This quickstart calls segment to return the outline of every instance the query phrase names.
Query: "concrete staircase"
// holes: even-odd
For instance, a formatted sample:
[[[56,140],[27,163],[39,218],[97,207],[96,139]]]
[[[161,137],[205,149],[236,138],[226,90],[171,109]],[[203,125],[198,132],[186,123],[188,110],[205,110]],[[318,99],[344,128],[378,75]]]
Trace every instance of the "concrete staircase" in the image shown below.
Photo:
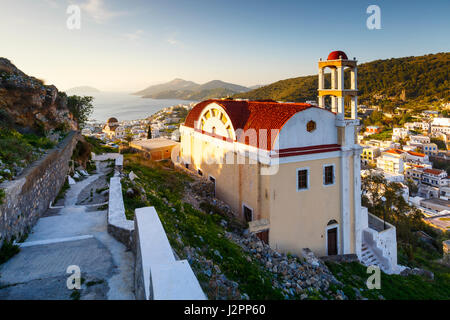
[[[372,250],[372,249],[368,247],[366,243],[363,243],[362,246],[361,257],[361,261],[364,265],[369,266],[374,265],[379,266],[382,271],[386,272],[388,268],[382,263],[380,261]]]

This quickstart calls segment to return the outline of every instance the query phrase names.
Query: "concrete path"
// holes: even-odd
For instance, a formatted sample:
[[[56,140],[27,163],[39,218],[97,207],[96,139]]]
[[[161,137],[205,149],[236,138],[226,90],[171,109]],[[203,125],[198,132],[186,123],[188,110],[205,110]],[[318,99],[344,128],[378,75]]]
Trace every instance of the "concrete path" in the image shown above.
[[[106,164],[97,162],[97,173],[71,186],[65,196],[65,207],[59,210],[51,209],[52,214],[39,220],[26,240],[21,246],[21,252],[0,267],[0,299],[76,299],[79,292],[79,299],[135,299],[134,292],[134,256],[127,248],[107,233],[107,218],[106,211],[94,211],[91,207],[75,205],[81,191],[107,172]],[[67,288],[66,281],[71,274],[66,272],[71,264],[80,267],[83,286],[76,294]]]

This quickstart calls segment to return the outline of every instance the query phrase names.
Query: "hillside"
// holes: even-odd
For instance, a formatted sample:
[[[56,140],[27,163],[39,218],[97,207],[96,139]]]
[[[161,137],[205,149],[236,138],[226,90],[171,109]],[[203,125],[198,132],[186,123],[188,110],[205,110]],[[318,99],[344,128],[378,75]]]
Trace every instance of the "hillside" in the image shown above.
[[[427,104],[424,108],[432,104],[438,104],[449,101],[449,82],[448,71],[450,67],[450,52],[413,57],[395,58],[384,60],[378,60],[358,65],[359,104],[377,104],[388,108],[401,105],[415,107],[421,104]],[[307,100],[317,100],[318,75],[312,75],[282,80],[274,83],[245,93],[235,94],[235,98],[262,99],[270,99],[281,101],[303,102]],[[329,73],[326,78],[326,83],[329,83]]]
[[[135,95],[139,95],[144,98],[163,99],[197,100],[203,100],[211,98],[218,98],[231,96],[237,93],[245,92],[251,89],[246,87],[218,80],[213,80],[201,85],[193,82],[180,79],[175,79],[167,83],[151,86],[141,91],[134,93]]]
[[[25,74],[5,58],[0,58],[0,183],[6,180],[10,180],[22,173],[25,168],[51,148],[66,135],[68,130],[77,128],[77,124],[74,120],[74,115],[69,111],[67,95],[59,92],[55,86],[44,85],[43,81]],[[0,188],[0,205],[3,195]]]
[[[199,86],[196,90],[197,91],[209,90],[216,89],[225,89],[236,92],[244,92],[249,91],[249,88],[242,86],[230,83],[225,82],[220,80],[214,80]]]
[[[77,125],[67,105],[67,97],[65,93],[59,92],[55,86],[51,85],[45,85],[43,81],[25,74],[10,62],[8,59],[0,58],[0,118],[4,126],[6,122],[22,132],[37,132],[46,131],[63,127],[76,129]]]

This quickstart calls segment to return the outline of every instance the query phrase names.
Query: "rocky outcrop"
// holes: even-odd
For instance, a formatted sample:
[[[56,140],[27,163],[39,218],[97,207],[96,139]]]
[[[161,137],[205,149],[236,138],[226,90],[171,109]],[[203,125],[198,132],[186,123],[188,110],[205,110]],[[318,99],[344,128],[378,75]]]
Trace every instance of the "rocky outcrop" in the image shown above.
[[[434,273],[430,271],[424,269],[416,268],[411,268],[407,267],[403,269],[403,271],[399,274],[402,276],[417,275],[425,277],[431,280],[434,280]]]
[[[8,59],[0,58],[0,112],[4,122],[6,117],[8,122],[21,132],[35,132],[39,130],[64,129],[77,129],[77,125],[67,106],[67,97],[65,93],[61,92],[53,85],[45,85],[43,81],[25,74],[10,62]]]

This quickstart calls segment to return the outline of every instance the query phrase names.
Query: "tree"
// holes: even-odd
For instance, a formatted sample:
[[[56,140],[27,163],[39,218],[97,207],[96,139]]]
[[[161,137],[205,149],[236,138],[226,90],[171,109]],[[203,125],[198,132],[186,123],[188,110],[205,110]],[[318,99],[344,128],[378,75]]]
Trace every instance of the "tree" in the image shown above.
[[[74,95],[67,98],[67,105],[75,120],[78,124],[78,128],[83,128],[85,123],[86,123],[93,110],[92,102],[94,98],[91,96],[85,96],[81,97],[81,96]]]
[[[132,140],[133,142],[133,135],[131,133],[127,133],[125,137],[125,139],[129,144]]]
[[[152,137],[151,126],[148,126],[147,137],[147,139],[152,139]]]
[[[371,172],[369,175],[362,177],[361,181],[362,193],[362,205],[368,208],[369,212],[381,218],[386,217],[386,221],[394,225],[397,231],[397,243],[402,250],[407,253],[409,261],[414,258],[414,253],[419,245],[418,237],[415,231],[422,230],[428,230],[429,228],[423,220],[423,213],[418,209],[408,204],[402,196],[402,185],[396,182],[389,182],[380,174]]]

